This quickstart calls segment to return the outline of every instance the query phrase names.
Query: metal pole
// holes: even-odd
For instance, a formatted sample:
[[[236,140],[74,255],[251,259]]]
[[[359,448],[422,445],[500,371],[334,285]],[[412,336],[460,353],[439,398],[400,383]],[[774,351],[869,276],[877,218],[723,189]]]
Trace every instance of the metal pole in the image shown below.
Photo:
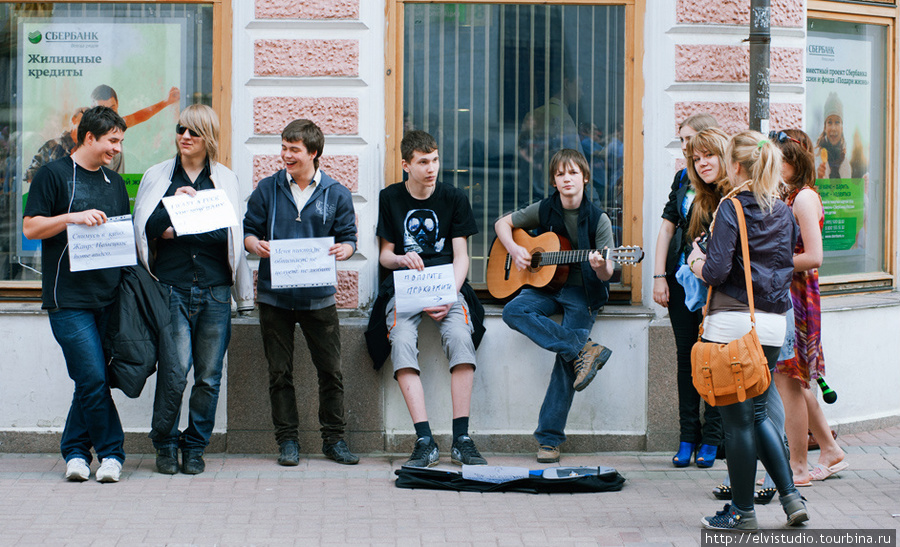
[[[749,113],[750,118],[749,123],[750,129],[762,132],[766,134],[769,130],[769,96],[770,74],[770,0],[751,0],[750,4],[749,67],[750,90]]]

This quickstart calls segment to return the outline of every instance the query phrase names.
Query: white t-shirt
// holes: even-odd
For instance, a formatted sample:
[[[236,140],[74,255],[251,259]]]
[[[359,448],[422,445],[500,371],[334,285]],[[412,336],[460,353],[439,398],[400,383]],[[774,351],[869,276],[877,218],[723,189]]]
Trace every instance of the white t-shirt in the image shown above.
[[[722,311],[706,317],[703,325],[704,330],[702,338],[711,342],[720,343],[727,343],[742,337],[751,330],[750,312],[732,311]],[[755,312],[757,334],[762,345],[767,346],[781,347],[784,343],[786,326],[785,314],[770,313],[757,310]]]

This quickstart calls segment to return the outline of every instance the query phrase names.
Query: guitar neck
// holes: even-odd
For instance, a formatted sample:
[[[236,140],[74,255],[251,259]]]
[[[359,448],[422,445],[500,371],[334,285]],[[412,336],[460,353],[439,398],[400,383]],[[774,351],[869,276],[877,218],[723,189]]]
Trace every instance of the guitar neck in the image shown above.
[[[540,265],[557,265],[577,263],[588,261],[588,255],[594,252],[599,252],[604,260],[608,259],[611,250],[607,249],[601,250],[583,249],[581,250],[573,250],[549,252],[543,252],[541,255]]]

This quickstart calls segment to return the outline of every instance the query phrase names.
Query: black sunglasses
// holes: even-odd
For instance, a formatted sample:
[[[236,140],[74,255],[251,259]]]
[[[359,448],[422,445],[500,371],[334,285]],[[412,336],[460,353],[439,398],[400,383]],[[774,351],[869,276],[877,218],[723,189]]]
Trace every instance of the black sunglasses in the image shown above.
[[[770,140],[774,140],[780,143],[784,143],[789,140],[797,144],[802,146],[799,140],[789,136],[783,131],[778,132],[774,131],[770,131],[768,135]]]
[[[185,131],[188,131],[191,136],[197,138],[201,136],[193,130],[179,124],[177,124],[175,129],[176,135],[183,135]]]

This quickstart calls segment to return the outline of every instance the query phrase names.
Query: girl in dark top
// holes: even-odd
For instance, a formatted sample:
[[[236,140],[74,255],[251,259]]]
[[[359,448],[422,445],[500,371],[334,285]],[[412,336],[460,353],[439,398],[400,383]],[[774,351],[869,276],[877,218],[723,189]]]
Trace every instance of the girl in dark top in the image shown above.
[[[793,271],[793,249],[799,231],[789,208],[779,200],[781,179],[781,154],[776,145],[757,132],[747,131],[731,137],[725,155],[729,179],[733,187],[728,196],[735,194],[745,214],[756,315],[756,329],[770,368],[774,367],[785,333],[785,313],[790,307],[790,282]],[[757,397],[720,408],[725,431],[728,470],[732,485],[732,503],[713,516],[702,519],[703,526],[712,529],[758,530],[754,506],[754,484],[757,454],[775,482],[789,525],[797,525],[808,520],[807,510],[794,484],[782,441],[766,410],[768,390]],[[706,256],[695,241],[688,263],[693,273],[714,288],[704,325],[704,341],[726,343],[745,335],[750,328],[750,316],[735,204],[724,199],[717,211]]]
[[[707,231],[711,216],[721,196],[721,185],[726,179],[725,162],[721,160],[728,137],[717,128],[716,120],[709,114],[701,113],[687,117],[678,130],[688,167],[676,174],[664,211],[656,246],[653,294],[654,301],[668,309],[676,344],[677,380],[679,401],[680,447],[672,462],[677,467],[687,467],[696,451],[696,462],[699,467],[711,467],[715,461],[718,447],[722,440],[722,428],[718,410],[707,406],[703,425],[700,419],[701,399],[692,384],[690,355],[692,346],[696,341],[702,316],[699,310],[690,311],[685,304],[685,291],[676,279],[676,272],[685,261],[685,257],[690,250],[689,241]]]

